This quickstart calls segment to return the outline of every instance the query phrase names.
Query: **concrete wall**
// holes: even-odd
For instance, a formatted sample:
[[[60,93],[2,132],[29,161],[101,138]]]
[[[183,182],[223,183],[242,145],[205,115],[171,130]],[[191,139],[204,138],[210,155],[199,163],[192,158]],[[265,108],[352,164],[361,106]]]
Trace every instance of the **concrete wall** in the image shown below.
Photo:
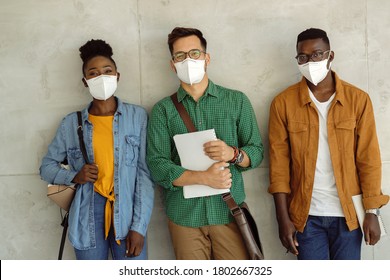
[[[253,103],[267,152],[268,148],[267,137],[268,109],[273,97],[280,91],[300,78],[294,57],[297,34],[308,27],[320,27],[328,32],[335,55],[333,67],[342,78],[369,92],[374,105],[383,163],[383,191],[390,194],[390,133],[387,128],[390,120],[390,80],[388,75],[390,66],[390,2],[386,0],[290,0],[214,0],[159,0],[124,0],[108,1],[86,0],[61,1],[57,0],[17,1],[0,0],[0,193],[0,259],[56,259],[61,232],[59,209],[45,196],[46,184],[39,179],[38,170],[41,161],[62,117],[69,112],[84,108],[91,98],[82,84],[81,65],[78,48],[89,39],[102,38],[112,45],[121,76],[117,95],[124,100],[144,106],[149,111],[156,101],[176,90],[179,81],[169,68],[169,53],[166,41],[168,33],[176,26],[196,27],[203,31],[209,44],[208,51],[211,55],[210,77],[215,83],[244,91]],[[252,208],[259,226],[267,259],[294,259],[286,254],[279,241],[272,197],[266,191],[268,184],[268,154],[260,167],[245,174],[248,202]],[[148,237],[150,259],[172,259],[173,255],[160,196],[157,189],[155,206]],[[390,238],[386,237],[375,247],[363,247],[363,259],[390,259]],[[390,227],[390,206],[382,210],[384,222]],[[64,259],[74,259],[73,251],[68,242],[64,255]]]

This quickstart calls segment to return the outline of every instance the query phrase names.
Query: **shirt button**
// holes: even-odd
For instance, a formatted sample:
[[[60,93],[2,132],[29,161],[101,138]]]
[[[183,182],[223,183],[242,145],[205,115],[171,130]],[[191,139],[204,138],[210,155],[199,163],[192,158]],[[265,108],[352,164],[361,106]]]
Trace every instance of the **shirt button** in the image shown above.
[[[119,147],[116,147],[115,150],[118,151],[119,151]]]

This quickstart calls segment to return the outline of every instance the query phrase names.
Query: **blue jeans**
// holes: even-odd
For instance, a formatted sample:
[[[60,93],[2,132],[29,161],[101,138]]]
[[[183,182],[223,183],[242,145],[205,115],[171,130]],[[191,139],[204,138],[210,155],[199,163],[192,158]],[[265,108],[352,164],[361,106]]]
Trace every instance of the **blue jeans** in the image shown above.
[[[298,249],[299,253],[297,257],[300,260],[359,260],[361,257],[361,253],[362,233],[360,228],[352,231],[348,230],[344,217],[333,217],[309,216],[303,233],[297,232],[297,240],[299,244]]]
[[[145,243],[142,251],[140,255],[136,257],[126,257],[126,240],[121,240],[120,245],[118,245],[115,239],[113,228],[112,225],[108,236],[105,240],[104,225],[104,214],[105,208],[106,198],[95,192],[94,193],[94,212],[95,226],[96,244],[96,248],[85,250],[79,250],[74,248],[77,260],[107,260],[109,257],[109,250],[113,260],[147,260],[146,240],[145,236]]]

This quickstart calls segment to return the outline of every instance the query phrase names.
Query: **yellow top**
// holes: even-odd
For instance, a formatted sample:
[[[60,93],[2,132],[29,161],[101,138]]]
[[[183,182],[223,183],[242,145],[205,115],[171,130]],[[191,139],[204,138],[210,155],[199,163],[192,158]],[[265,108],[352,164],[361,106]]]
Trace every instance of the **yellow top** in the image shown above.
[[[89,119],[93,125],[93,134],[92,136],[94,157],[95,163],[98,167],[98,178],[94,184],[94,191],[107,198],[105,209],[105,238],[107,238],[112,223],[113,215],[113,207],[115,199],[114,192],[114,151],[113,128],[113,120],[114,116],[97,116],[89,114]]]

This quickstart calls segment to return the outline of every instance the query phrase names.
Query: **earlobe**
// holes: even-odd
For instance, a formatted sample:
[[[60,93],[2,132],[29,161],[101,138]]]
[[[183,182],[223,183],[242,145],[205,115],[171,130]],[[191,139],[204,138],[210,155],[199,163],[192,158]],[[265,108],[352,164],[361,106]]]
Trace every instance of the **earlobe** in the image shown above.
[[[334,53],[335,52],[331,51],[330,56],[328,60],[327,67],[327,69],[330,69],[330,66],[334,58]]]
[[[334,52],[332,51],[330,51],[328,59],[329,62],[332,62],[334,58]]]
[[[210,63],[210,57],[209,53],[206,53],[205,62],[206,62],[206,66],[208,66]]]
[[[170,61],[170,66],[173,72],[174,71],[176,74],[177,72],[177,71],[175,67],[174,63],[171,59]]]
[[[120,76],[120,74],[121,73],[117,72],[117,81],[118,83]]]

